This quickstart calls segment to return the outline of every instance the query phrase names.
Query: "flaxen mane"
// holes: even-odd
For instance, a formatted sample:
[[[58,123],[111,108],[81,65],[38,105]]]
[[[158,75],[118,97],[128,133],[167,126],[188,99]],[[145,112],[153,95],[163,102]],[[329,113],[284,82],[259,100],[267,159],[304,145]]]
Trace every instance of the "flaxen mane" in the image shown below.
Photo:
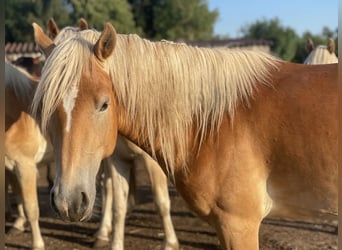
[[[26,105],[30,105],[31,102],[34,94],[35,89],[38,83],[38,80],[36,80],[28,73],[23,69],[19,67],[17,67],[8,62],[5,62],[5,88],[12,89],[14,93],[18,100],[20,100]]]
[[[314,49],[312,50],[306,59],[305,58],[304,64],[326,64],[337,63],[338,61],[338,59],[334,51],[329,53],[328,46],[323,45],[319,45]]]
[[[155,147],[153,142],[158,138],[162,153],[167,164],[172,172],[176,156],[181,158],[184,166],[186,166],[187,153],[186,144],[188,132],[195,122],[199,127],[198,137],[202,140],[208,131],[213,132],[218,127],[223,116],[227,112],[233,117],[235,108],[239,103],[248,101],[256,87],[255,82],[268,83],[269,70],[277,68],[277,60],[271,56],[260,52],[241,50],[211,49],[192,47],[181,44],[164,42],[151,42],[134,35],[118,35],[116,47],[113,54],[103,65],[111,77],[118,100],[127,110],[130,119],[141,126],[142,134],[147,134],[153,152]],[[82,68],[87,67],[92,67],[90,58],[94,56],[92,48],[99,37],[99,32],[84,30],[61,42],[54,50],[47,60],[43,69],[42,79],[34,99],[33,113],[37,111],[41,104],[41,123],[44,131],[52,114],[66,93],[72,90],[76,93],[81,76]]]

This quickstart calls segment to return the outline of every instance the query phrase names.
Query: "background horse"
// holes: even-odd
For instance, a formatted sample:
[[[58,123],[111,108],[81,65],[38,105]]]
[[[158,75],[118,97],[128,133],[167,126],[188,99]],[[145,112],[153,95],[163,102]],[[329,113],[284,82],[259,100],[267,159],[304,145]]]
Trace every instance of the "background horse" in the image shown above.
[[[329,37],[327,45],[320,45],[316,47],[314,47],[314,43],[313,43],[312,39],[309,38],[307,41],[306,48],[309,54],[306,59],[305,58],[304,64],[326,64],[337,63],[338,59],[335,53],[335,43],[333,39]]]
[[[18,204],[18,211],[19,215],[12,227],[18,230],[24,232],[24,225],[26,221],[24,209],[31,227],[33,240],[33,249],[44,249],[44,243],[40,231],[38,222],[39,216],[39,209],[37,195],[37,164],[46,162],[48,163],[52,162],[53,156],[51,145],[49,143],[41,133],[36,121],[32,118],[29,112],[29,107],[38,82],[23,70],[21,70],[6,62],[5,65],[5,95],[6,99],[5,114],[5,160],[7,184],[11,184],[14,192],[17,196]]]
[[[152,191],[155,203],[162,220],[165,236],[164,249],[178,249],[179,245],[171,219],[170,212],[170,202],[168,190],[167,178],[156,162],[145,152],[124,137],[119,137],[118,143],[113,155],[104,160],[103,164],[105,175],[104,185],[105,189],[105,193],[102,218],[100,227],[96,234],[96,241],[94,245],[96,247],[102,246],[108,242],[110,232],[112,232],[112,249],[123,249],[124,243],[124,231],[125,219],[127,211],[128,194],[136,192],[128,187],[134,186],[131,182],[135,180],[130,177],[137,167],[142,166],[147,170],[151,183]],[[79,27],[66,27],[60,30],[52,18],[48,23],[48,35],[53,38],[55,43],[58,44],[83,30],[88,29],[88,25],[85,19],[80,19],[79,23]],[[42,32],[40,27],[36,26],[35,29],[39,29]],[[112,213],[115,215],[114,219]]]
[[[40,62],[40,56],[34,58],[32,57],[20,57],[11,63],[13,64],[20,67],[24,68],[28,73],[34,77],[40,77],[41,75],[42,66]]]
[[[35,37],[38,44],[49,56],[44,68],[41,81],[34,98],[33,112],[45,132],[49,131],[53,138],[59,174],[51,194],[51,200],[57,212],[65,219],[80,221],[87,219],[91,213],[95,195],[95,177],[102,159],[112,155],[119,133],[128,138],[157,159],[160,165],[175,183],[177,189],[193,211],[214,227],[224,249],[258,249],[258,233],[261,220],[268,215],[299,219],[337,219],[337,64],[309,66],[280,61],[269,55],[255,51],[197,48],[169,43],[147,41],[135,35],[117,35],[111,24],[107,23],[103,32],[85,31],[55,46],[51,40],[43,34],[36,32]]]

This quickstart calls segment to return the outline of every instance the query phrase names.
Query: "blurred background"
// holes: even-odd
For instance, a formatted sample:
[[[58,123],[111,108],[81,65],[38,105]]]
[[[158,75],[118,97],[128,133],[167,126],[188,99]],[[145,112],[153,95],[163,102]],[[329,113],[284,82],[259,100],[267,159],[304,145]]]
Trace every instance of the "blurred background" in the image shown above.
[[[290,1],[254,0],[225,1],[219,0],[114,0],[7,0],[5,14],[6,54],[23,51],[25,43],[33,42],[33,32],[31,23],[36,22],[45,28],[49,18],[53,17],[60,27],[77,25],[79,18],[84,17],[92,27],[101,31],[105,22],[111,22],[119,33],[136,33],[145,38],[156,40],[164,39],[187,42],[194,45],[215,47],[219,46],[234,47],[256,46],[263,47],[284,60],[302,63],[308,54],[305,48],[306,40],[311,37],[315,45],[326,44],[328,37],[332,37],[337,45],[338,9],[338,0],[314,1],[310,0]]]

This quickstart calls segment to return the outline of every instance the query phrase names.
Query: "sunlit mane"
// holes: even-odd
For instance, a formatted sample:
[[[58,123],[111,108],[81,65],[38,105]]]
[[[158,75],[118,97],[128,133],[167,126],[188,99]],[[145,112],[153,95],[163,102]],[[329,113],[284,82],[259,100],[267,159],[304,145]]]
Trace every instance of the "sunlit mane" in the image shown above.
[[[53,42],[57,45],[66,39],[71,37],[75,35],[76,33],[80,32],[80,31],[79,27],[67,26],[60,30],[60,31],[54,39],[55,40]],[[92,32],[97,33],[99,33],[94,30],[92,30]],[[89,30],[83,31],[89,33],[90,35]]]
[[[34,92],[35,89],[38,83],[38,80],[36,80],[28,73],[23,69],[19,67],[17,67],[11,64],[12,63],[5,62],[5,88],[9,88],[13,89],[13,91],[16,97],[20,100],[26,105],[30,105]]]
[[[338,61],[338,59],[335,53],[330,53],[325,45],[319,45],[312,51],[311,52],[306,59],[305,58],[304,64],[326,64],[337,63]]]
[[[199,127],[198,138],[202,140],[208,131],[215,131],[226,111],[233,117],[235,107],[241,102],[247,101],[256,87],[255,82],[268,83],[268,74],[270,70],[276,68],[277,60],[271,56],[260,52],[242,50],[210,49],[191,47],[181,44],[165,42],[151,42],[134,35],[118,35],[117,45],[111,58],[105,63],[104,67],[111,77],[118,100],[127,110],[128,118],[141,126],[142,134],[147,135],[153,151],[155,146],[156,137],[169,170],[173,173],[173,167],[176,157],[186,166],[187,152],[186,144],[188,131],[195,124]],[[88,67],[88,63],[93,55],[92,49],[99,36],[98,32],[86,30],[78,33],[58,45],[47,60],[43,70],[42,79],[34,99],[33,112],[37,112],[41,107],[41,124],[44,131],[52,114],[66,93],[72,88],[78,88],[83,67]]]

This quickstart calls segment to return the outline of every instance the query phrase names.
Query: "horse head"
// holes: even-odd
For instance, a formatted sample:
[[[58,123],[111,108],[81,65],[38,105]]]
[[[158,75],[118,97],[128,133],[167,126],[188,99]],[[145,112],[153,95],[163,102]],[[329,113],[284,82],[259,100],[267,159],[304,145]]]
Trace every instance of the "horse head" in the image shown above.
[[[103,32],[94,44],[90,44],[77,36],[56,46],[48,36],[44,34],[38,25],[33,24],[35,32],[35,40],[38,45],[46,54],[47,60],[42,74],[42,78],[34,99],[47,108],[50,104],[50,119],[48,129],[41,128],[48,133],[54,146],[57,170],[55,183],[51,191],[51,204],[55,211],[65,220],[80,221],[90,218],[96,194],[95,183],[96,174],[102,159],[112,154],[115,146],[117,135],[117,106],[111,80],[104,66],[108,57],[113,53],[116,43],[116,32],[113,26],[107,24]],[[39,114],[37,106],[33,110],[37,119],[41,121],[42,128],[44,126],[44,113]],[[76,54],[70,53],[69,42],[73,44]],[[60,88],[54,92],[53,86]],[[76,59],[77,55],[84,56]],[[53,97],[46,94],[51,93]],[[57,101],[54,103],[50,100]]]

